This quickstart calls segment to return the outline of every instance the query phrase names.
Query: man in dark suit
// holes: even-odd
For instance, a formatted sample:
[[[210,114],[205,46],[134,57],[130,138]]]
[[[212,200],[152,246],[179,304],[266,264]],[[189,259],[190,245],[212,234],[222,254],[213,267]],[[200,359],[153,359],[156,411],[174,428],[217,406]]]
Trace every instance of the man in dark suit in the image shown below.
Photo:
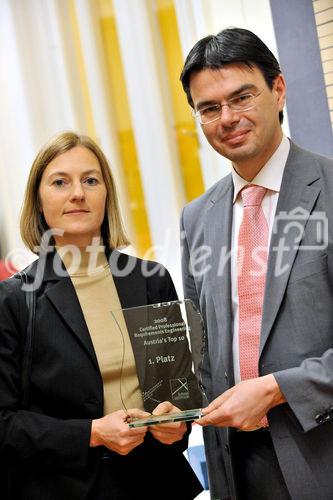
[[[284,136],[281,128],[286,91],[285,81],[276,58],[262,41],[249,30],[231,28],[200,40],[189,53],[180,78],[189,101],[208,141],[215,150],[232,162],[232,172],[183,209],[181,220],[183,281],[185,296],[192,299],[201,310],[207,330],[207,343],[203,366],[203,383],[210,403],[203,411],[204,417],[198,421],[203,427],[212,499],[293,500],[333,499],[333,477],[331,470],[333,455],[333,318],[332,260],[333,161],[301,149]]]

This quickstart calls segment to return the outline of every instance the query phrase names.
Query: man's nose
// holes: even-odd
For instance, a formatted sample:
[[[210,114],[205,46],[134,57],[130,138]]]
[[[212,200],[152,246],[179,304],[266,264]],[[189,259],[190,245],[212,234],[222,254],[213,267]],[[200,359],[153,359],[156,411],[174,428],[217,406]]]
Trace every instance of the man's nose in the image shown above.
[[[221,122],[222,126],[229,127],[239,122],[240,118],[240,115],[238,111],[232,110],[228,104],[224,104],[221,109],[220,124]]]

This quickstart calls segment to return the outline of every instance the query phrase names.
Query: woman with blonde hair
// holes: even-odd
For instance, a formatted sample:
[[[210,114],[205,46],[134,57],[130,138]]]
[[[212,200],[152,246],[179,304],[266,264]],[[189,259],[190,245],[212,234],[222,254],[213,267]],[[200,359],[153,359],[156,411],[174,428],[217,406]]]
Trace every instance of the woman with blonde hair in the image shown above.
[[[188,432],[186,424],[178,422],[149,427],[129,428],[127,418],[148,416],[144,410],[135,361],[128,332],[121,338],[112,318],[111,310],[176,300],[177,296],[170,276],[162,266],[131,257],[117,250],[128,244],[121,219],[116,190],[106,157],[94,141],[71,132],[65,132],[52,139],[38,154],[32,166],[26,189],[21,218],[21,233],[24,243],[40,257],[25,270],[0,284],[0,457],[5,467],[1,468],[9,500],[97,500],[170,499],[191,500],[202,490],[201,486],[183,455],[187,445]],[[30,292],[35,298],[32,345],[26,346],[27,329],[33,320],[25,300]],[[155,414],[178,411],[170,402],[165,402],[156,407]],[[30,371],[25,370],[26,355],[31,357]],[[27,293],[22,288],[22,276],[26,278]]]

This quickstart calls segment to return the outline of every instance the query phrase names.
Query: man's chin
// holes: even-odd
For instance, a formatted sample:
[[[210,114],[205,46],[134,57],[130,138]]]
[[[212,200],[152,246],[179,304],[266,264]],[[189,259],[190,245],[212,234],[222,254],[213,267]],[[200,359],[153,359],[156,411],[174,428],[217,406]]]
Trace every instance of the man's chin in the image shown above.
[[[214,148],[219,154],[233,162],[240,160],[245,160],[253,157],[254,153],[253,149],[247,144],[242,143],[242,144],[233,145],[232,147],[223,145],[218,146]]]

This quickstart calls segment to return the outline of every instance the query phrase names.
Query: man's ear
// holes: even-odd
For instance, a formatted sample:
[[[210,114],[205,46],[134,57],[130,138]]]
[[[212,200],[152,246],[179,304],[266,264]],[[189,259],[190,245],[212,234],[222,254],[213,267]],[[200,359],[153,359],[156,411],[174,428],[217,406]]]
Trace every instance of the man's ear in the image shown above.
[[[286,99],[286,83],[284,78],[282,74],[280,74],[274,79],[273,89],[276,93],[279,107],[279,111],[282,111],[285,105]]]

